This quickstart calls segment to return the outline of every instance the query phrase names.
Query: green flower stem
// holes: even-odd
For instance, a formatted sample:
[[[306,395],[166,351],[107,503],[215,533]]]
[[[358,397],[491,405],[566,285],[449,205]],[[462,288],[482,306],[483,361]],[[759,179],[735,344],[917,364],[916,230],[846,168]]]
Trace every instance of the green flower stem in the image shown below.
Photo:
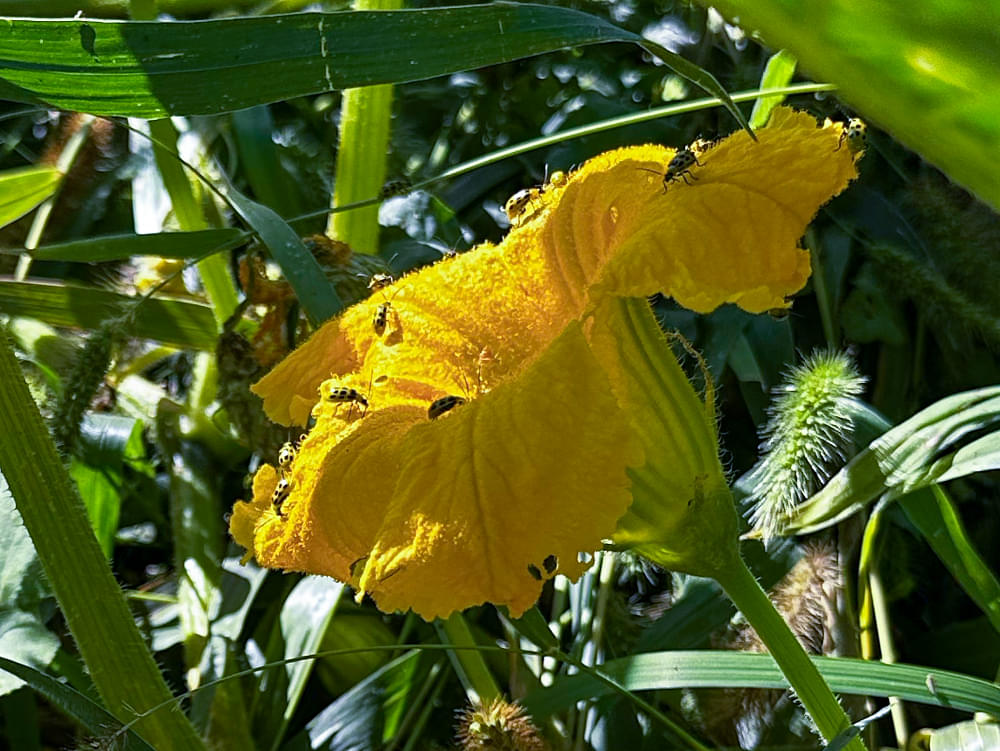
[[[133,719],[136,714],[171,699],[171,694],[141,636],[91,528],[83,504],[58,455],[37,408],[30,395],[6,334],[0,334],[0,465],[25,526],[34,543],[49,582],[94,683],[107,709],[125,723]],[[204,745],[183,712],[160,711],[139,721],[136,729],[152,746],[163,751],[204,749]]]
[[[715,578],[760,637],[814,722],[821,735],[828,741],[850,726],[851,722],[827,683],[809,657],[743,560],[738,556],[733,558],[733,563],[717,572]],[[845,747],[854,751],[865,751],[865,746],[859,738],[855,738]]]
[[[155,159],[180,227],[185,231],[194,231],[209,228],[209,224],[195,195],[184,167],[176,157],[177,132],[169,119],[149,121]],[[197,267],[217,323],[220,327],[236,309],[238,302],[235,286],[230,275],[225,254],[218,253],[198,261]]]
[[[155,161],[169,196],[179,225],[183,231],[193,231],[209,228],[209,224],[192,188],[191,183],[183,165],[177,157],[177,131],[169,119],[148,121]],[[197,267],[217,323],[220,327],[234,312],[239,302],[235,285],[230,277],[225,254],[217,253],[200,260]],[[136,20],[154,20],[158,9],[168,13],[162,0],[129,0],[129,15]]]
[[[386,84],[344,90],[343,95],[333,201],[334,207],[356,202],[378,195],[385,180],[387,147],[389,142],[393,86]],[[347,243],[356,253],[377,254],[379,229],[377,204],[354,210],[332,213],[326,232],[331,237]],[[390,10],[403,8],[403,0],[357,0],[354,6],[356,10]]]

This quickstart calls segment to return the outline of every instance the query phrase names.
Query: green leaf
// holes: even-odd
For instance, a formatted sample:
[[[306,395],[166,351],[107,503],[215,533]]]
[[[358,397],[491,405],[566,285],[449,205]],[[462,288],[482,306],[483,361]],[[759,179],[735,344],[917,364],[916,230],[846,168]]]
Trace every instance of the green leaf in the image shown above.
[[[40,563],[31,540],[15,507],[4,477],[0,473],[0,654],[27,665],[43,668],[49,665],[60,645],[57,636],[47,629],[39,611],[42,600],[48,595]],[[0,695],[8,694],[22,685],[22,680],[0,670]]]
[[[482,5],[413,10],[294,14],[171,23],[75,20],[8,19],[0,41],[0,60],[4,60],[4,75],[0,82],[0,98],[98,114],[155,118],[170,115],[214,114],[321,92],[386,83],[417,81],[571,47],[619,41],[643,45],[681,75],[727,102],[727,108],[745,128],[745,120],[710,73],[653,43],[600,18],[569,8],[505,2]]]
[[[142,424],[136,419],[117,415],[99,414],[89,414],[84,419],[79,440],[81,457],[72,461],[70,471],[87,508],[89,518],[105,556],[110,559],[118,526],[123,478],[123,470],[126,457],[139,458],[145,453],[142,444]]]
[[[106,737],[121,727],[121,723],[102,707],[83,694],[53,678],[39,671],[15,661],[0,657],[0,668],[17,676],[69,717],[75,720],[92,735]],[[152,747],[130,729],[118,736],[121,745],[115,747],[130,751],[153,751]]]
[[[359,748],[376,748],[384,746],[380,723],[392,705],[402,701],[414,702],[415,698],[413,688],[427,671],[430,659],[415,649],[400,656],[366,678],[325,708],[307,723],[305,730],[287,743],[283,748],[294,749],[327,749],[331,751],[348,751]]]
[[[137,302],[137,298],[91,287],[43,282],[18,282],[5,280],[0,283],[0,307],[7,315],[19,315],[38,319],[53,325],[89,329],[97,328],[107,317],[119,316]],[[216,344],[215,323],[210,307],[201,303],[170,299],[150,298],[137,306],[130,332],[133,336],[155,340],[178,346],[210,351],[214,351]]]
[[[1000,209],[1000,186],[995,159],[983,157],[1000,142],[1000,80],[995,74],[1000,65],[1000,51],[995,32],[1000,26],[1000,5],[972,0],[935,0],[920,3],[918,14],[908,3],[830,3],[825,0],[723,0],[710,3],[730,18],[739,16],[740,24],[749,31],[759,30],[772,48],[788,48],[815,77],[835,83],[848,103],[995,207]]]
[[[992,432],[969,442],[967,437],[993,428],[1000,420],[1000,387],[990,387],[953,395],[933,404],[871,442],[868,448],[858,454],[819,491],[797,508],[794,517],[783,527],[786,533],[804,534],[825,528],[859,511],[869,502],[879,496],[891,500],[936,482],[957,478],[973,472],[1000,468],[1000,432]]]
[[[785,87],[790,83],[795,73],[797,62],[796,57],[787,50],[780,50],[770,57],[766,65],[761,79],[760,88],[764,89]],[[749,120],[750,126],[754,128],[760,128],[766,125],[772,111],[784,101],[785,95],[763,96],[756,100]]]
[[[153,256],[166,258],[189,259],[199,258],[235,247],[248,239],[248,233],[235,228],[223,228],[188,232],[167,232],[139,235],[135,234],[102,236],[62,243],[40,246],[30,253],[33,259],[47,261],[94,262],[121,260],[136,256]]]
[[[528,610],[519,618],[515,619],[511,618],[505,607],[500,612],[520,634],[531,641],[540,648],[544,650],[558,649],[559,641],[550,629],[548,624],[538,608],[534,606]]]
[[[273,259],[277,262],[312,324],[316,326],[339,313],[343,306],[334,286],[327,277],[315,257],[306,247],[296,232],[273,210],[248,198],[234,188],[228,187],[227,197],[241,217],[257,232],[261,240],[269,249]]]
[[[984,612],[995,629],[1000,633],[1000,583],[971,543],[955,505],[943,490],[935,485],[928,489],[919,490],[900,499],[900,505],[903,511],[965,591]]]
[[[5,334],[0,337],[0,465],[25,526],[34,543],[47,578],[75,642],[103,699],[114,712],[138,720],[138,730],[161,750],[205,748],[187,719],[181,712],[158,711],[138,719],[135,714],[174,701],[141,635],[90,527],[86,513],[26,385]]]
[[[0,607],[0,655],[27,665],[43,668],[49,664],[59,648],[58,636],[49,630],[37,615],[12,608]],[[14,675],[0,670],[0,695],[5,695],[23,686],[22,680]]]
[[[283,603],[279,618],[280,633],[274,633],[269,648],[269,657],[281,659],[292,659],[314,654],[318,651],[328,625],[334,617],[345,586],[327,577],[307,576],[299,581]],[[306,683],[313,670],[314,660],[296,660],[284,666],[284,681],[276,681],[272,675],[260,674],[258,686],[260,700],[257,707],[258,727],[265,727],[278,739],[282,738],[294,713],[302,698]]]
[[[1000,711],[1000,686],[994,683],[952,672],[912,665],[883,663],[850,658],[811,657],[834,692],[879,697],[897,696],[906,701],[943,706],[971,712],[982,711],[993,715]],[[679,650],[635,655],[608,662],[596,668],[630,691],[712,687],[787,689],[788,683],[769,654],[718,651],[683,651]],[[529,693],[521,702],[534,718],[539,719],[571,707],[575,702],[608,694],[613,689],[592,675],[581,673],[558,678],[551,687]]]
[[[54,194],[60,185],[63,175],[55,166],[42,165],[0,172],[0,226],[4,226],[16,220],[30,211]]]

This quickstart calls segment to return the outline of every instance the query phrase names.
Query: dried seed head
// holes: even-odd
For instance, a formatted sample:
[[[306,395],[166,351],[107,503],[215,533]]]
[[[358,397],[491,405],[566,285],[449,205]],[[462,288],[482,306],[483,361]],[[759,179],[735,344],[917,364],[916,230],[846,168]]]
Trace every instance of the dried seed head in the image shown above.
[[[500,697],[485,705],[472,706],[459,712],[456,734],[459,747],[464,751],[545,751],[547,747],[538,730],[520,704],[509,702]]]

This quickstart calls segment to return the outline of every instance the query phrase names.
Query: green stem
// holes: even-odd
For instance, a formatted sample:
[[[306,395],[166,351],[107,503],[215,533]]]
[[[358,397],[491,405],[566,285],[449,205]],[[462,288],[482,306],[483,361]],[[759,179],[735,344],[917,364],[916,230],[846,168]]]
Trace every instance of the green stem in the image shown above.
[[[824,679],[741,557],[735,557],[732,564],[719,571],[715,578],[760,637],[814,722],[822,737],[828,741],[850,726],[850,720]],[[864,751],[865,747],[860,738],[855,738],[845,747],[854,751]]]
[[[176,150],[177,132],[169,119],[149,121],[155,159],[180,227],[185,231],[194,231],[209,228],[209,224],[194,192],[184,167],[178,159]],[[238,296],[227,266],[227,260],[224,254],[215,254],[198,261],[197,267],[216,320],[220,327],[235,310],[238,304]]]
[[[0,333],[0,465],[25,526],[32,539],[48,579],[71,632],[107,710],[126,723],[137,714],[173,698],[139,632],[120,589],[98,545],[81,500],[58,455],[37,408],[30,395],[6,335]],[[183,713],[167,711],[153,713],[139,722],[136,730],[158,750],[204,749],[204,745]]]
[[[192,231],[209,228],[209,224],[196,196],[184,167],[177,153],[177,131],[170,119],[148,121],[154,156],[160,174],[171,201],[178,223],[183,231]],[[220,328],[235,310],[239,302],[235,286],[229,272],[224,254],[214,254],[199,261],[197,267],[216,321]],[[129,8],[131,17],[136,20],[153,20],[157,11],[157,0],[131,0]]]
[[[385,180],[387,147],[389,142],[393,86],[386,84],[345,90],[343,94],[333,202],[334,207],[356,202],[378,195]],[[378,252],[379,223],[377,204],[354,210],[332,213],[326,233],[331,237],[347,243],[355,252],[373,254]],[[403,0],[358,0],[354,5],[356,10],[389,10],[403,8]]]
[[[436,623],[443,642],[461,648],[448,652],[466,690],[471,688],[478,696],[479,701],[485,705],[502,694],[480,650],[474,648],[478,645],[467,622],[461,612],[455,612],[446,620],[438,620]]]

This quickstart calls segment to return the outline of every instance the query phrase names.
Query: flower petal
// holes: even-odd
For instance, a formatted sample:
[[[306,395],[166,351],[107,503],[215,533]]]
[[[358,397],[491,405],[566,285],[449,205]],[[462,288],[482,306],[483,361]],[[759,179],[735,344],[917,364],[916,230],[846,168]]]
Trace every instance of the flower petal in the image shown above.
[[[396,488],[360,585],[372,593],[382,610],[412,608],[426,618],[445,615],[455,610],[488,601],[507,605],[516,617],[536,601],[544,579],[558,572],[574,578],[588,567],[577,555],[596,549],[631,502],[626,467],[642,460],[601,367],[597,364],[578,324],[571,324],[520,378],[435,420],[415,426],[404,439]]]
[[[692,165],[689,175],[668,184],[665,194],[663,180],[651,172],[663,173],[677,151],[657,146],[630,147],[603,154],[584,165],[557,194],[540,240],[550,267],[561,270],[567,286],[587,292],[594,301],[603,296],[641,297],[661,292],[696,312],[708,312],[729,301],[753,313],[786,306],[784,298],[802,288],[809,274],[809,256],[797,243],[817,209],[856,177],[855,160],[848,149],[838,149],[842,125],[819,126],[811,115],[779,107],[767,127],[758,131],[759,142],[753,142],[744,130],[699,153],[700,165]]]

